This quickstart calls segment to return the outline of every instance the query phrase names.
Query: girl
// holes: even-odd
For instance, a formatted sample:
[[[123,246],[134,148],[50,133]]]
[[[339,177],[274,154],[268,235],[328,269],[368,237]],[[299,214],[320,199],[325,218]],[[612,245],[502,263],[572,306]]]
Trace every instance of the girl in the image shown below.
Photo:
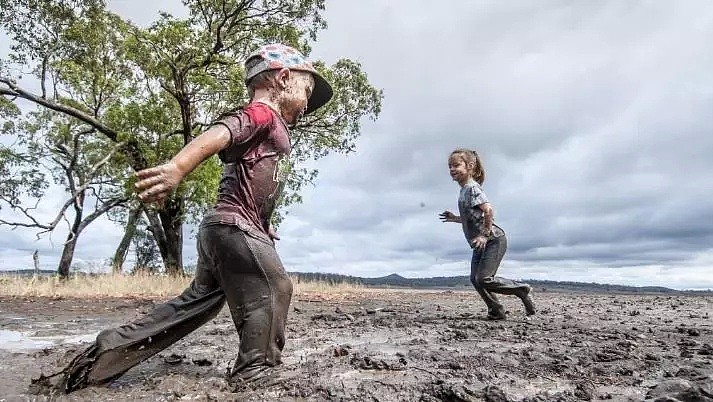
[[[470,280],[488,307],[487,319],[500,320],[505,319],[505,310],[494,294],[516,295],[523,301],[527,315],[535,315],[535,309],[530,295],[531,289],[529,285],[494,276],[507,249],[507,241],[504,231],[493,223],[493,209],[481,187],[486,177],[482,162],[475,151],[464,149],[457,149],[451,153],[448,162],[450,175],[461,187],[458,203],[460,217],[449,211],[445,211],[439,215],[443,222],[454,222],[461,223],[465,236],[473,251]]]

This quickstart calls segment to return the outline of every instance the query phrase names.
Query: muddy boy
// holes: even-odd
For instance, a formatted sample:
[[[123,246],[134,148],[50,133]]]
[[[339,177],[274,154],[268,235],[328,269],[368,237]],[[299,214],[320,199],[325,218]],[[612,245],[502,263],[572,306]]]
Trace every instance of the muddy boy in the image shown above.
[[[207,158],[217,153],[224,165],[216,206],[204,216],[197,237],[198,260],[194,280],[181,295],[155,308],[137,321],[101,332],[94,343],[63,370],[61,390],[67,393],[90,385],[107,383],[182,338],[216,316],[227,301],[240,341],[238,356],[229,375],[236,380],[251,381],[269,376],[271,368],[281,363],[281,352],[285,344],[285,323],[292,293],[292,284],[276,252],[270,221],[281,187],[279,169],[290,151],[290,128],[304,114],[310,114],[332,98],[332,88],[297,50],[281,44],[263,46],[245,61],[246,84],[250,98],[249,104],[220,118],[207,130],[183,148],[170,162],[139,172],[136,187],[141,201],[162,203],[186,176]]]

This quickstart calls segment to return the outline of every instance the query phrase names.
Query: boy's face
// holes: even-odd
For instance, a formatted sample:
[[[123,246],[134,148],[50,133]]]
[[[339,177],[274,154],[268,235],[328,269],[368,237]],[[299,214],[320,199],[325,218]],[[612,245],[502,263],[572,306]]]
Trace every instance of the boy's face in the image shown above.
[[[308,101],[312,93],[314,86],[314,79],[311,73],[301,71],[282,69],[276,77],[282,89],[279,95],[278,100],[283,117],[288,124],[294,125],[303,114],[307,107]]]

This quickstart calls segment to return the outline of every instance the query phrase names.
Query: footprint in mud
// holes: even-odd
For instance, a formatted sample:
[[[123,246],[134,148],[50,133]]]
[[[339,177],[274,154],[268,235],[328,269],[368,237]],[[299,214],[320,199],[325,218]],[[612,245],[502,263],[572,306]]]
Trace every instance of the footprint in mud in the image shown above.
[[[495,402],[510,402],[515,400],[510,397],[500,388],[494,385],[485,386],[478,390],[476,386],[468,384],[453,384],[445,383],[441,380],[436,380],[436,382],[431,384],[424,388],[419,402],[439,402],[443,401],[450,402],[474,402],[478,401]]]
[[[619,360],[623,360],[628,358],[628,352],[619,349],[609,348],[604,348],[596,352],[595,352],[592,360],[596,362],[611,362]]]
[[[204,366],[210,366],[214,363],[212,361],[205,358],[202,358],[198,359],[192,359],[193,364],[199,366],[203,367]]]
[[[364,370],[378,370],[399,371],[403,371],[407,369],[407,360],[402,356],[396,361],[390,359],[374,358],[367,356],[354,355],[349,362],[353,367]]]
[[[172,365],[178,365],[182,363],[186,356],[184,355],[179,355],[174,353],[164,358],[164,362],[167,364]]]

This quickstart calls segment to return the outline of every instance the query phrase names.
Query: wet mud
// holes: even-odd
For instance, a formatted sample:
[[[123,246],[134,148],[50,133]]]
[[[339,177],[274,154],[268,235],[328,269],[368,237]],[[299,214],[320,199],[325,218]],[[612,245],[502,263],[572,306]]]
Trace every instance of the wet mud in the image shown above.
[[[36,396],[29,389],[30,379],[52,373],[68,362],[100,330],[140,316],[161,300],[119,299],[94,300],[0,297],[0,401],[52,400],[105,401],[119,400],[272,401],[568,401],[595,400],[713,401],[713,297],[698,296],[594,294],[535,292],[538,314],[527,318],[517,297],[503,298],[508,312],[506,321],[484,321],[485,308],[474,291],[369,290],[339,294],[300,294],[293,299],[288,321],[287,344],[275,380],[256,384],[237,384],[226,381],[225,374],[236,354],[239,340],[226,308],[217,318],[107,386],[86,388],[70,395]]]

